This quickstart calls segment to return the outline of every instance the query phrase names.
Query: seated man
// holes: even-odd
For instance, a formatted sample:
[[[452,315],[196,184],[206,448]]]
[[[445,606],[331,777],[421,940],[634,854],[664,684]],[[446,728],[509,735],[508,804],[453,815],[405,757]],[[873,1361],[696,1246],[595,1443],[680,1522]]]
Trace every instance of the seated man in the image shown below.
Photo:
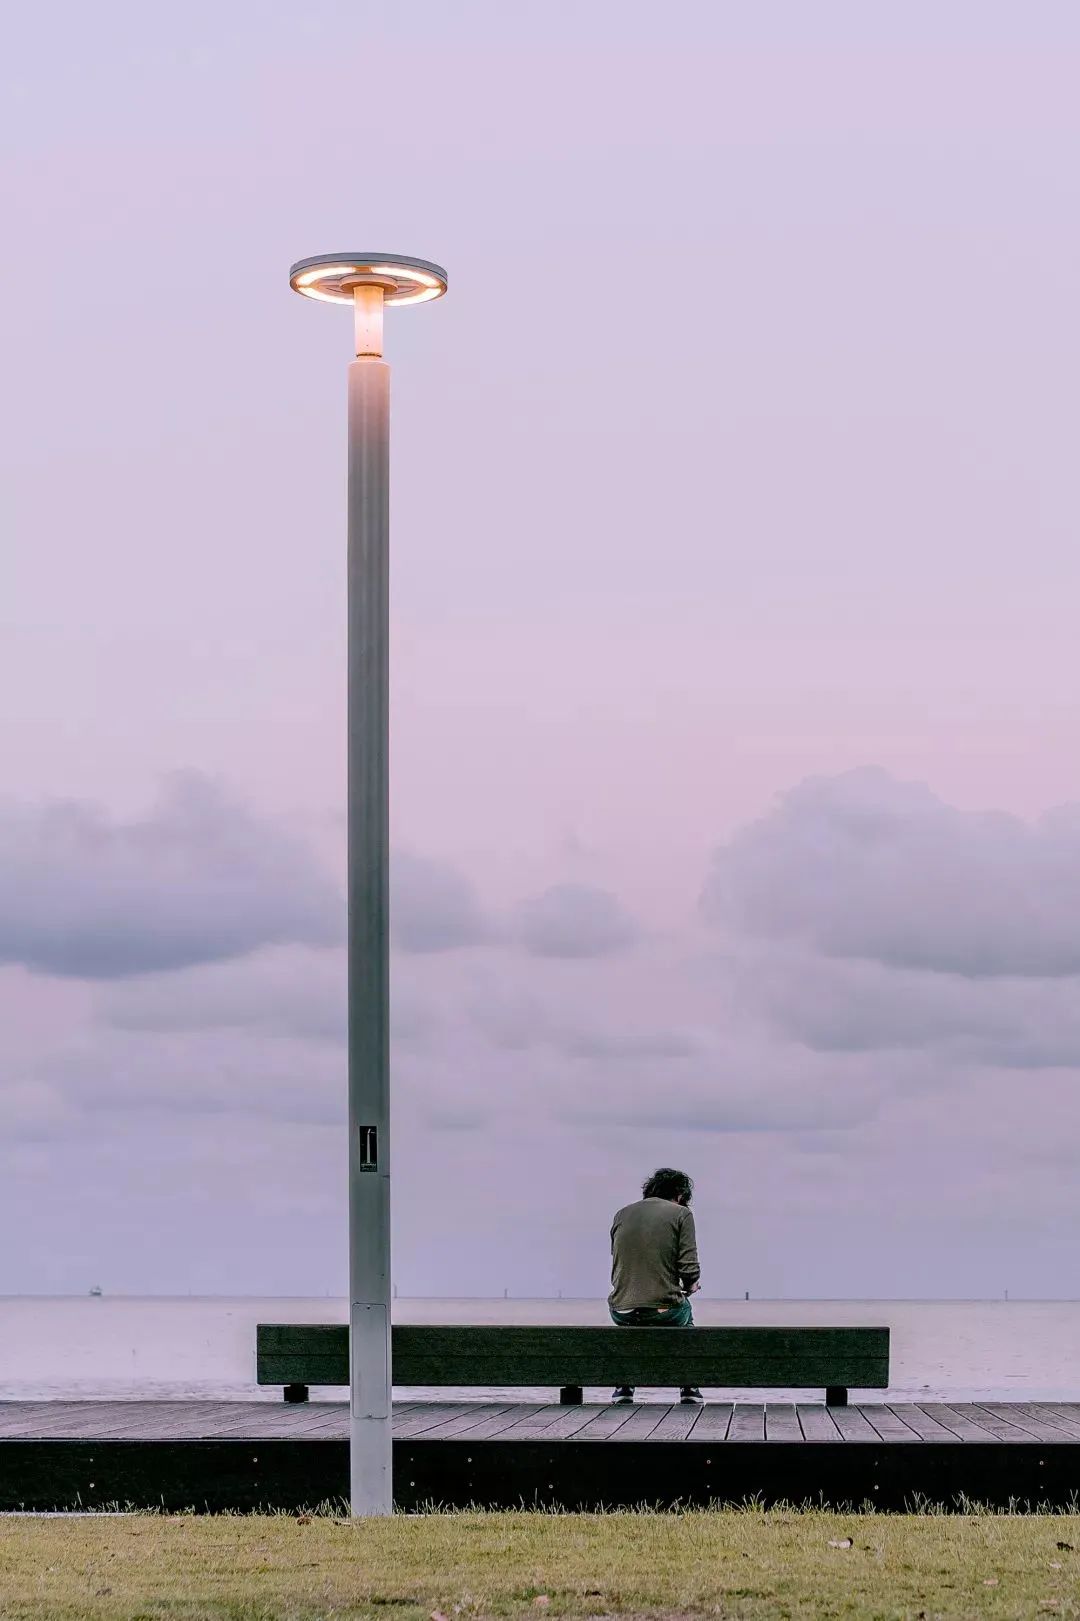
[[[644,1184],[641,1199],[617,1211],[611,1228],[612,1280],[609,1308],[613,1321],[620,1326],[686,1327],[694,1324],[689,1297],[700,1288],[694,1217],[689,1208],[694,1185],[688,1175],[668,1167],[658,1169]],[[634,1400],[633,1387],[619,1386],[613,1392],[612,1402],[628,1403]],[[680,1393],[682,1402],[701,1402],[701,1391],[692,1386],[683,1386]]]

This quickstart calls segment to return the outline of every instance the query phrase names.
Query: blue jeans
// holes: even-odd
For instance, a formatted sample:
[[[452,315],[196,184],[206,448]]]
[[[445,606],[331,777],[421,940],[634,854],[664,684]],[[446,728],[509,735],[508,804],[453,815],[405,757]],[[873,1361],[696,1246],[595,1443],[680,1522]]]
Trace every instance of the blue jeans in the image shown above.
[[[659,1326],[681,1327],[694,1326],[691,1304],[687,1297],[681,1303],[665,1310],[653,1307],[637,1308],[627,1311],[618,1311],[609,1305],[609,1311],[613,1322],[619,1326]]]

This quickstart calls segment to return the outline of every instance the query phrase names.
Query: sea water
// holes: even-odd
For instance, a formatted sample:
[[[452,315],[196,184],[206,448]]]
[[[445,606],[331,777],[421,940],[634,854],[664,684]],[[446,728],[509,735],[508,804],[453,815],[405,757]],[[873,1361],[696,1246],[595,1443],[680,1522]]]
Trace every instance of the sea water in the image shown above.
[[[346,1322],[345,1299],[222,1297],[30,1297],[0,1297],[0,1399],[282,1399],[278,1390],[255,1385],[255,1332],[258,1322]],[[700,1325],[883,1325],[891,1328],[891,1399],[933,1401],[1080,1400],[1080,1302],[928,1301],[727,1301],[696,1298],[693,1306]],[[602,1324],[609,1320],[602,1300],[401,1299],[394,1304],[394,1321],[420,1323]],[[550,1400],[550,1391],[514,1388],[496,1393],[518,1400]],[[438,1394],[480,1399],[497,1392],[472,1388]],[[342,1389],[312,1390],[313,1398],[343,1399]],[[760,1390],[724,1393],[761,1401]],[[783,1400],[800,1393],[777,1391],[769,1397]]]

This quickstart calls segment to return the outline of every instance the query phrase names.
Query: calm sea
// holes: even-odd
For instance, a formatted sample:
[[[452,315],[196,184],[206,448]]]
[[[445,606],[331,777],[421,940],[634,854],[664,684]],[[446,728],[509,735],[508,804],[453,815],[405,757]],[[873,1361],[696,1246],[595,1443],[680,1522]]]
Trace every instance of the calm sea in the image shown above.
[[[261,1321],[346,1321],[346,1301],[325,1298],[107,1297],[0,1297],[0,1399],[101,1398],[213,1398],[281,1400],[277,1392],[255,1386],[255,1325]],[[695,1314],[699,1324],[887,1325],[892,1331],[891,1396],[898,1400],[1080,1400],[1080,1302],[696,1301]],[[602,1300],[407,1300],[395,1301],[395,1321],[408,1322],[604,1323],[608,1320]],[[548,1399],[549,1392],[514,1390],[517,1399]],[[475,1399],[492,1393],[473,1389],[459,1393]],[[341,1389],[312,1394],[342,1400]],[[737,1393],[760,1401],[761,1392]]]

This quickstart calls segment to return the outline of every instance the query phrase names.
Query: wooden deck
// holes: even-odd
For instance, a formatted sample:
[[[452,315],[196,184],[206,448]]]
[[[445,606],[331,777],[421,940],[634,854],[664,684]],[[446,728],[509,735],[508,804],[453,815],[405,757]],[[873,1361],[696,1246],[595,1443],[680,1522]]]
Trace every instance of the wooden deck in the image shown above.
[[[967,1498],[998,1505],[1067,1505],[1080,1495],[1080,1404],[865,1404],[829,1409],[819,1404],[709,1402],[701,1407],[653,1403],[628,1406],[421,1401],[396,1404],[394,1414],[395,1497],[400,1507],[544,1504],[578,1507],[761,1500],[904,1508],[920,1498],[949,1505]],[[121,1504],[206,1508],[302,1507],[345,1497],[349,1416],[344,1402],[0,1402],[0,1510]]]
[[[867,1404],[828,1409],[819,1403],[709,1402],[698,1407],[656,1402],[617,1406],[608,1403],[571,1405],[478,1401],[445,1402],[429,1400],[394,1404],[395,1439],[556,1440],[724,1443],[739,1442],[957,1442],[973,1444],[1003,1442],[1080,1443],[1080,1404]],[[178,1440],[185,1439],[348,1439],[348,1410],[345,1402],[155,1401],[0,1402],[0,1441],[17,1438]]]

